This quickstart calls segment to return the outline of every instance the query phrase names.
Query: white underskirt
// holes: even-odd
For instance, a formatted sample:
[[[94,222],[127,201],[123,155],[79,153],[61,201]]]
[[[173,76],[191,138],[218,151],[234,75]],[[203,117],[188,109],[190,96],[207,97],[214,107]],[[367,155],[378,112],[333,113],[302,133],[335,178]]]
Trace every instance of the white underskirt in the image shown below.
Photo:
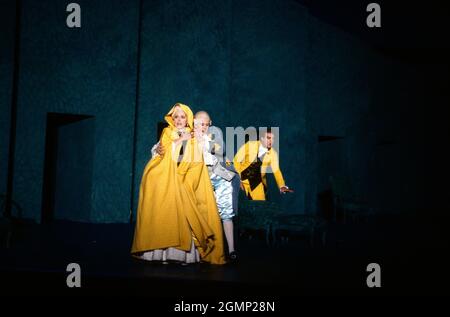
[[[178,249],[172,247],[164,249],[160,249],[144,252],[142,255],[138,256],[140,259],[148,261],[175,261],[185,263],[195,263],[200,262],[200,256],[198,251],[194,244],[194,242],[192,239],[191,251],[185,251]]]

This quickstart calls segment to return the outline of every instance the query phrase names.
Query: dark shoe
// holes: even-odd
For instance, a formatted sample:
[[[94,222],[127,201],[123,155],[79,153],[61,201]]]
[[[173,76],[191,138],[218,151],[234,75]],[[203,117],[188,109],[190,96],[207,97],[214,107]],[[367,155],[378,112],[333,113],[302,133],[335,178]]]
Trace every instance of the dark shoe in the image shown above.
[[[238,258],[236,251],[231,252],[228,256],[229,262],[232,263],[236,263]]]

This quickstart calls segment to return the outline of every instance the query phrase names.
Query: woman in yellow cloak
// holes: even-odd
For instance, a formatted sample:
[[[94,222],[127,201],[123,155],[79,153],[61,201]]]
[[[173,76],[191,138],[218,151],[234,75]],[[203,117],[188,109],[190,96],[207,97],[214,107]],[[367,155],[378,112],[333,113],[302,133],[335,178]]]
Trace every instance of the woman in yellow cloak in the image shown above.
[[[183,263],[192,263],[202,261],[214,264],[225,264],[222,228],[213,191],[206,166],[203,162],[202,150],[198,145],[197,140],[190,135],[193,130],[193,113],[189,107],[180,103],[176,103],[165,117],[169,126],[164,129],[159,142],[168,150],[165,156],[156,156],[148,162],[144,170],[140,187],[135,233],[131,253],[138,258],[151,261],[175,261]]]

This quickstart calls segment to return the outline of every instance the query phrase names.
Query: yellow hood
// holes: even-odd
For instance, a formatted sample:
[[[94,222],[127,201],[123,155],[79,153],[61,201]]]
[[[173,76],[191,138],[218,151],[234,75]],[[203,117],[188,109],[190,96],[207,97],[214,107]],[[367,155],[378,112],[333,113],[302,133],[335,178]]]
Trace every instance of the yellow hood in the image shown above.
[[[164,117],[166,121],[169,125],[170,127],[175,128],[175,125],[173,120],[172,115],[177,107],[179,107],[186,113],[187,117],[187,123],[190,130],[193,130],[193,113],[191,109],[186,105],[181,103],[176,103],[171,109]]]

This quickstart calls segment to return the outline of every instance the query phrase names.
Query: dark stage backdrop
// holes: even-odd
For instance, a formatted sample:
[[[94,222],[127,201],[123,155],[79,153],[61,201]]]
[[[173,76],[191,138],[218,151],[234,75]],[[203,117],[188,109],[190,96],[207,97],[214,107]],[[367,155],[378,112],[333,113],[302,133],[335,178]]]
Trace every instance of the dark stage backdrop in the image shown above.
[[[66,12],[67,1],[53,0],[44,1],[24,0],[22,4],[22,14],[19,89],[17,109],[17,133],[14,176],[14,199],[23,208],[23,216],[39,221],[41,217],[46,149],[47,112],[92,116],[93,124],[89,136],[79,120],[80,130],[75,127],[69,134],[63,131],[59,134],[61,147],[77,147],[77,143],[92,143],[93,146],[82,146],[86,159],[80,169],[74,168],[65,171],[64,177],[57,177],[55,187],[67,186],[58,205],[76,212],[78,206],[78,213],[62,219],[97,222],[124,222],[128,221],[131,183],[137,57],[138,1],[107,1],[78,1],[82,9],[82,26],[79,30],[66,27]],[[60,167],[70,167],[71,150],[59,150],[60,155],[53,163]],[[77,200],[70,191],[80,193],[77,206],[72,206]],[[60,139],[65,135],[69,137]]]
[[[8,159],[9,151],[10,116],[12,92],[13,66],[14,34],[15,19],[14,0],[6,0],[4,1],[0,1],[0,43],[0,195],[6,193]]]
[[[189,105],[195,110],[208,110],[216,126],[280,126],[280,162],[287,184],[297,192],[280,198],[272,180],[270,191],[272,199],[280,201],[286,212],[320,213],[320,200],[330,189],[329,176],[347,178],[356,193],[378,209],[390,212],[415,210],[423,207],[423,184],[417,180],[422,176],[423,157],[421,153],[424,143],[420,105],[427,93],[427,80],[419,74],[435,72],[436,68],[411,62],[374,48],[360,37],[331,23],[301,1],[257,0],[202,0],[143,0],[142,19],[139,103],[136,99],[138,57],[139,1],[103,0],[79,0],[82,10],[82,28],[70,29],[65,26],[67,1],[49,0],[41,1],[23,0],[20,71],[14,179],[14,199],[22,206],[25,217],[40,221],[45,203],[44,184],[51,188],[61,188],[58,204],[71,204],[80,198],[79,210],[70,206],[70,213],[54,213],[55,218],[94,222],[128,222],[131,208],[135,211],[141,175],[157,137],[157,125],[171,106],[178,101]],[[2,2],[1,73],[0,116],[1,142],[0,191],[5,189],[12,67],[14,1]],[[73,167],[74,148],[86,152],[81,169]],[[54,147],[59,149],[57,157],[52,156]],[[48,120],[48,113],[53,113],[55,120]],[[68,117],[63,114],[82,115],[78,117]],[[52,131],[60,131],[52,138]],[[137,157],[133,163],[133,149]]]

